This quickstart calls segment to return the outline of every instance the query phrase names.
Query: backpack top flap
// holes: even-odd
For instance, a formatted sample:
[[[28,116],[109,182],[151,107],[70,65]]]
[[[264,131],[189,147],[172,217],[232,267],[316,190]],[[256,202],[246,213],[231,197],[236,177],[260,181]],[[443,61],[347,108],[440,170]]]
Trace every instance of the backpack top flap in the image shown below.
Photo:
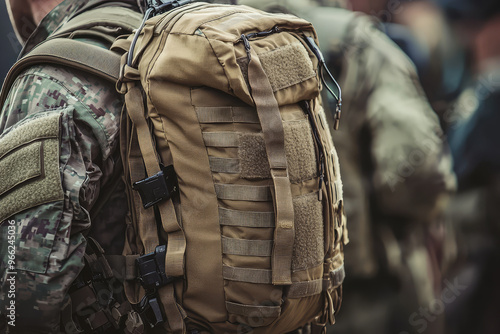
[[[270,81],[279,105],[284,105],[314,98],[319,95],[320,87],[317,72],[317,59],[303,41],[304,35],[318,39],[311,23],[292,15],[280,14],[270,14],[245,6],[211,5],[194,3],[148,20],[136,44],[141,47],[134,49],[134,60],[146,59],[138,64],[144,88],[148,82],[156,80],[165,80],[191,87],[206,86],[234,95],[248,104],[254,105],[248,86],[247,71],[248,57],[242,35],[246,35],[252,49],[258,54],[263,66]],[[151,38],[163,33],[163,38]],[[159,65],[168,63],[168,68]]]

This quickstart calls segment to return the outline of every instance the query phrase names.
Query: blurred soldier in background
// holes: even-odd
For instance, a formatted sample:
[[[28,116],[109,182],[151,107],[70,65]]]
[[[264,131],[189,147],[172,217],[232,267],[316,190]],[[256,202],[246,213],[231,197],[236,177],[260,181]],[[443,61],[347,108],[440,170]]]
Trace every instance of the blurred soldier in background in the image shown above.
[[[400,49],[381,31],[374,20],[361,14],[341,9],[322,7],[312,1],[260,0],[240,0],[239,4],[245,4],[269,11],[289,12],[311,21],[317,30],[321,48],[328,61],[329,67],[335,71],[343,91],[343,113],[340,130],[332,133],[337,144],[343,174],[346,200],[345,209],[349,223],[350,243],[345,249],[346,263],[345,300],[332,333],[362,334],[420,333],[443,333],[443,309],[435,309],[434,304],[440,307],[442,248],[446,236],[443,214],[448,198],[455,186],[455,179],[451,167],[451,161],[437,117],[428,102],[419,82],[415,67]],[[385,1],[369,3],[382,6]]]
[[[450,18],[463,46],[469,54],[471,59],[469,85],[445,116],[449,128],[448,132],[454,161],[454,168],[458,179],[459,191],[450,208],[450,215],[456,223],[462,243],[462,265],[454,275],[468,287],[466,293],[457,300],[449,311],[450,329],[453,334],[477,333],[486,334],[500,333],[499,307],[500,291],[498,284],[500,280],[500,212],[500,154],[498,147],[500,136],[498,126],[500,119],[500,2],[492,0],[472,1],[467,0],[453,1],[440,0],[439,3]]]
[[[0,82],[2,82],[12,64],[14,64],[21,47],[17,39],[15,34],[9,21],[7,10],[2,6],[0,6],[0,44],[3,45],[2,50],[0,54]]]

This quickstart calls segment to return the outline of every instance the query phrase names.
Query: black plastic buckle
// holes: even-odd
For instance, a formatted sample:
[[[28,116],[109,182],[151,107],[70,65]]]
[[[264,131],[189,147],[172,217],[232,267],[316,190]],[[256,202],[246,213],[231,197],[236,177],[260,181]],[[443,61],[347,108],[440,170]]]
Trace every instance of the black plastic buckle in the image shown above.
[[[151,253],[143,255],[136,259],[137,266],[139,273],[139,281],[146,291],[154,290],[171,282],[175,279],[174,278],[166,275],[165,270],[165,265],[166,245],[161,245],[156,247],[155,251]]]
[[[153,328],[162,323],[165,322],[165,317],[162,310],[158,296],[155,292],[151,294],[146,294],[138,304],[134,305],[135,310],[139,315],[145,324],[146,324]]]
[[[164,167],[163,166],[161,171],[154,175],[143,180],[133,183],[133,189],[138,191],[142,200],[144,208],[148,208],[164,200],[170,199],[174,194],[178,192],[178,186],[176,174],[172,165]]]

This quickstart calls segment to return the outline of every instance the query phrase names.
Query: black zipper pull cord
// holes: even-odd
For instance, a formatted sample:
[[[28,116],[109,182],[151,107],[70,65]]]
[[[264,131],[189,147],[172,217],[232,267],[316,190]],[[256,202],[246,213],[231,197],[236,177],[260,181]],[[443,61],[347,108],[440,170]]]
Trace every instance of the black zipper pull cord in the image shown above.
[[[131,44],[127,58],[127,65],[133,68],[133,54],[139,37],[145,25],[146,21],[152,17],[174,9],[187,4],[193,2],[193,0],[179,0],[167,1],[159,0],[160,4],[155,5],[150,0],[147,2],[148,8],[146,12],[145,12],[143,20],[140,25],[137,29]]]
[[[341,114],[342,98],[342,92],[340,86],[331,73],[326,65],[324,57],[319,48],[311,37],[305,36],[305,40],[311,50],[315,55],[319,62],[319,67],[320,77],[322,82],[331,95],[335,98],[337,102],[336,107],[334,114],[334,124],[333,126],[335,130],[338,130],[340,121]],[[325,79],[323,70],[325,70],[330,78],[336,86],[338,91],[338,95],[334,93],[332,89],[328,85]]]

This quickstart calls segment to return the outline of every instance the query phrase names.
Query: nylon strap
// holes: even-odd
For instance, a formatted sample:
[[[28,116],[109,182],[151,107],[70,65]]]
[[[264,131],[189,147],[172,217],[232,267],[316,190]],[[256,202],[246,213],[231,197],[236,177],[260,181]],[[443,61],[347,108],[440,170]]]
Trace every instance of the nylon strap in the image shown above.
[[[232,255],[253,256],[267,257],[271,256],[272,251],[273,241],[271,240],[254,240],[238,239],[222,236],[222,245],[224,254]]]
[[[274,212],[263,212],[241,211],[228,209],[219,207],[219,221],[220,225],[227,226],[239,226],[243,227],[266,228],[272,228],[275,226],[274,219]]]
[[[258,316],[269,317],[275,318],[279,316],[281,312],[281,306],[271,306],[249,305],[239,304],[231,302],[226,301],[226,308],[229,313],[241,315],[241,316],[252,317]]]
[[[255,109],[248,107],[236,107],[229,106],[225,107],[196,107],[199,123],[260,123]]]
[[[136,130],[140,150],[140,154],[145,164],[148,176],[154,175],[160,171],[159,163],[157,162],[156,155],[151,138],[148,125],[145,118],[142,94],[138,87],[132,86],[125,95],[125,101],[127,112]],[[145,253],[149,253],[154,251],[159,242],[153,210],[144,210],[140,205],[139,208],[141,214],[138,226],[140,237],[145,249]],[[135,192],[133,192],[135,201],[138,199]],[[149,219],[145,219],[143,215],[147,215]],[[132,172],[132,166],[130,166]],[[133,180],[134,178],[131,174]]]
[[[316,295],[324,291],[324,279],[318,279],[316,280],[300,282],[294,282],[290,287],[287,296],[289,298],[294,299],[306,297]]]
[[[167,316],[168,323],[173,334],[183,334],[186,332],[185,328],[185,324],[184,319],[187,317],[183,309],[177,304],[175,296],[174,284],[169,284],[162,288],[161,300],[165,308],[165,312]]]
[[[157,157],[155,148],[144,112],[144,104],[141,90],[132,82],[127,82],[127,92],[125,95],[125,101],[128,114],[137,132],[137,136],[139,145],[147,172],[149,176],[154,175],[160,171],[160,165]],[[186,241],[184,233],[179,225],[172,200],[159,202],[158,207],[162,222],[163,229],[167,232],[167,248],[165,260],[165,272],[167,276],[179,277],[184,275],[184,256],[186,248]],[[161,300],[166,312],[168,316],[168,321],[173,333],[180,334],[184,333],[185,327],[183,314],[180,307],[177,303],[175,297],[173,284],[168,284],[160,289]],[[155,242],[150,244],[143,241],[146,247],[151,249],[150,252],[159,244],[156,223],[154,217],[147,221],[141,220],[139,227],[144,236]],[[135,69],[129,68],[127,69],[134,78],[137,73],[133,73]],[[152,215],[153,209],[145,210],[140,206],[141,210],[148,212]]]
[[[335,287],[339,286],[343,283],[345,276],[345,269],[343,263],[340,267],[330,272],[330,276],[332,283],[333,286]]]
[[[26,56],[17,62],[10,70],[3,84],[0,99],[0,104],[4,104],[11,86],[20,73],[30,66],[35,64],[46,63],[67,66],[93,74],[110,81],[114,83],[118,79],[120,68],[120,56],[110,51],[94,45],[75,40],[61,38],[49,40],[41,44],[34,49]]]
[[[239,147],[239,134],[232,132],[203,132],[203,138],[206,146],[211,147]]]
[[[144,113],[144,107],[142,94],[139,88],[128,83],[129,88],[125,96],[125,100],[127,107],[127,111],[136,128],[139,144],[148,175],[151,176],[157,174],[160,170],[160,166],[154,145]],[[179,225],[172,200],[159,202],[158,206],[162,222],[163,228],[167,233],[168,239],[166,257],[166,274],[169,276],[179,277],[184,275],[184,255],[186,248],[186,242],[184,233]],[[150,222],[146,222],[150,229],[149,234],[154,234],[156,238],[155,248],[159,244],[155,221]]]
[[[274,186],[276,221],[274,237],[274,246],[272,258],[272,284],[277,285],[287,285],[292,283],[291,278],[292,259],[294,239],[294,214],[291,187],[287,167],[287,160],[285,151],[283,123],[280,115],[279,106],[268,78],[255,51],[251,49],[251,59],[248,66],[248,78],[252,93],[252,97],[256,106],[262,129]]]
[[[272,284],[272,271],[264,269],[258,269],[244,268],[227,266],[223,265],[223,278],[227,280],[243,282],[265,284]]]
[[[231,158],[230,158],[209,157],[209,162],[211,171],[214,172],[223,173],[236,174],[240,173],[240,164],[239,159]]]
[[[106,27],[125,28],[131,32],[140,26],[142,19],[142,15],[130,9],[117,6],[108,7],[100,7],[92,10],[86,11],[76,16],[66,23],[51,36],[48,38],[51,38],[81,30],[89,29],[97,26],[99,27],[104,26]]]
[[[218,198],[224,200],[249,201],[268,201],[272,200],[272,197],[269,186],[247,186],[243,185],[221,184],[215,184],[215,190]]]

